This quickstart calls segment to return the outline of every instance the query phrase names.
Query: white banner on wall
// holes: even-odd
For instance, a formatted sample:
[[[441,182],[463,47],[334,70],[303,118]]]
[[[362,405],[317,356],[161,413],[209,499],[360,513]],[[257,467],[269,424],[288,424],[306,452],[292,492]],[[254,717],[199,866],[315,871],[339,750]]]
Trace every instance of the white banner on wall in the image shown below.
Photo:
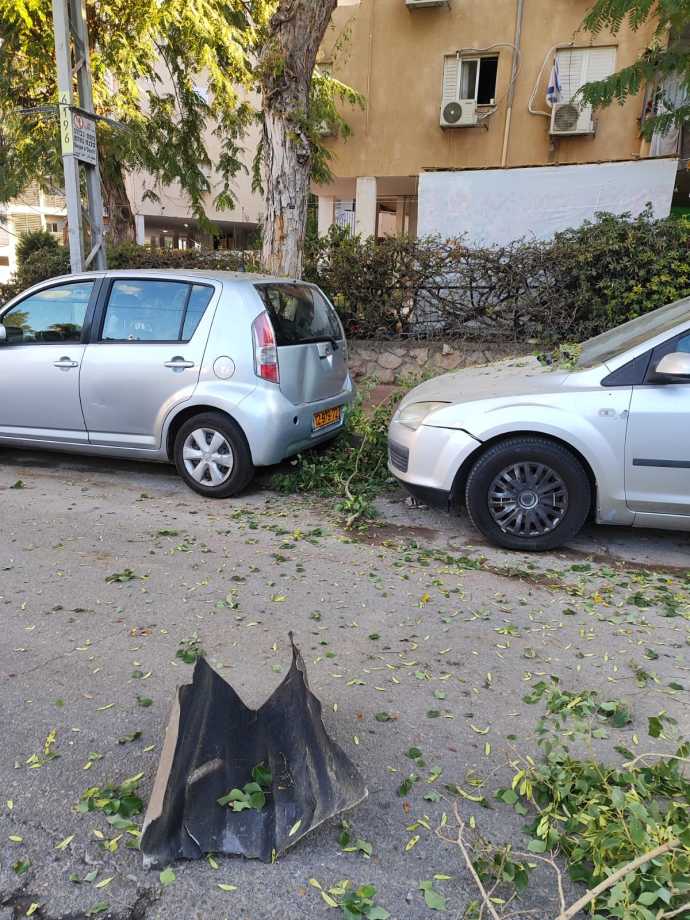
[[[579,226],[602,211],[618,214],[629,212],[636,217],[650,202],[656,218],[667,217],[670,211],[678,164],[675,158],[663,159],[647,159],[612,163],[523,168],[425,172],[419,176],[419,213],[418,236],[438,235],[444,238],[465,237],[470,245],[500,245],[522,238],[548,239],[561,230]]]

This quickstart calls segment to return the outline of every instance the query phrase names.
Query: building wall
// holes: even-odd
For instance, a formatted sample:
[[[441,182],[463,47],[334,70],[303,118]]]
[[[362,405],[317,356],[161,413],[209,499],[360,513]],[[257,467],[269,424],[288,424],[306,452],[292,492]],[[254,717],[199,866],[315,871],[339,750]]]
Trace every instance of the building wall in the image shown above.
[[[19,196],[0,208],[0,283],[8,282],[16,267],[16,245],[20,236],[25,233],[38,230],[46,230],[52,233],[60,244],[64,242],[66,215],[64,198],[60,195],[45,193],[36,184],[32,184]]]
[[[235,199],[235,207],[220,212],[213,201],[223,186],[219,177],[212,169],[209,175],[212,191],[205,199],[205,214],[212,221],[255,224],[259,222],[263,204],[261,196],[251,190],[251,161],[259,141],[259,131],[258,126],[249,132],[243,143],[246,152],[245,161],[246,169],[239,172],[232,182],[232,188]],[[177,183],[165,187],[159,184],[149,175],[142,173],[133,173],[126,178],[126,188],[133,211],[148,217],[161,217],[190,220],[191,211],[187,197]],[[216,163],[221,153],[219,140],[208,127],[206,141],[211,161]],[[144,194],[148,189],[158,194],[159,201],[146,200]]]
[[[403,0],[363,0],[338,6],[322,49],[322,61],[331,62],[334,75],[360,91],[367,99],[366,110],[346,113],[354,133],[347,141],[335,140],[332,145],[336,157],[331,167],[336,177],[377,176],[412,177],[429,168],[475,168],[500,166],[506,118],[506,99],[512,69],[511,48],[498,47],[497,110],[486,122],[486,127],[442,129],[439,124],[444,55],[462,49],[482,49],[498,43],[514,43],[517,0],[449,0],[448,6],[409,10]],[[617,45],[617,69],[630,64],[649,43],[652,25],[633,32],[625,28],[615,37],[603,32],[595,37],[580,28],[591,0],[525,0],[520,71],[516,83],[507,160],[507,166],[604,161],[637,157],[641,151],[638,120],[643,99],[630,99],[623,107],[616,105],[599,113],[597,135],[551,139],[548,118],[528,113],[528,102],[546,54],[555,45]],[[551,57],[544,70],[535,98],[535,107],[543,110]]]
[[[211,221],[248,223],[255,224],[259,221],[262,207],[261,197],[252,191],[251,166],[260,138],[260,129],[258,124],[250,128],[242,142],[244,167],[231,182],[236,206],[220,212],[213,201],[222,188],[222,180],[212,167],[207,175],[211,185],[211,192],[206,195],[204,205],[205,214]],[[150,217],[190,220],[191,212],[188,200],[177,182],[165,187],[156,182],[151,176],[144,173],[133,173],[126,178],[126,186],[133,212]],[[212,164],[218,161],[222,151],[220,142],[214,131],[216,125],[209,120],[204,133],[204,141]],[[175,94],[170,75],[163,65],[157,68],[158,81],[154,87],[157,94]],[[208,93],[206,76],[202,72],[198,78],[196,89],[200,96],[207,99]],[[160,201],[151,201],[144,198],[147,190],[154,191]],[[147,92],[152,86],[143,80],[140,84],[143,93]],[[249,100],[255,104],[257,100],[253,98]]]

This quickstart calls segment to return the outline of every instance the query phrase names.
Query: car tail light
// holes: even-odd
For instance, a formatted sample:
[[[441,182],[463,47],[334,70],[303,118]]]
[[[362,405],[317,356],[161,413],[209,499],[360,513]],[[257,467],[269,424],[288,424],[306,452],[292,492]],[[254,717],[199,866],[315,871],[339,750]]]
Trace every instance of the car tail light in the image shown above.
[[[253,322],[252,329],[254,348],[255,373],[259,377],[270,382],[278,384],[280,380],[277,348],[275,334],[267,312],[263,312]]]

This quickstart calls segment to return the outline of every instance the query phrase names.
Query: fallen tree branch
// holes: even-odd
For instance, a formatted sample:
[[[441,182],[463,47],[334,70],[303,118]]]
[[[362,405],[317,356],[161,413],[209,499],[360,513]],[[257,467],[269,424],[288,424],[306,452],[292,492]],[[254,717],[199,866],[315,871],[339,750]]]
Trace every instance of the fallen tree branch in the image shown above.
[[[672,918],[683,915],[685,913],[690,913],[690,901],[681,906],[671,911],[665,912],[661,914],[659,920],[669,920]]]
[[[631,768],[639,762],[651,757],[662,758],[669,760],[674,760],[686,764],[690,764],[690,758],[680,757],[680,756],[659,752],[649,752],[640,754],[631,760],[626,762],[621,766],[624,768]]]
[[[567,908],[563,886],[563,879],[561,871],[553,857],[547,857],[532,853],[520,852],[514,851],[514,855],[521,858],[525,858],[529,860],[534,859],[544,862],[551,866],[556,876],[558,889],[560,907],[561,915],[565,912]]]
[[[466,865],[472,876],[481,894],[483,902],[490,913],[494,920],[501,920],[501,918],[491,903],[485,888],[475,869],[469,854],[465,846],[463,837],[466,824],[460,815],[457,802],[454,802],[454,809],[455,816],[458,823],[458,831],[457,844],[464,858]]]
[[[602,893],[610,888],[626,875],[632,872],[654,859],[680,847],[682,843],[677,837],[643,854],[614,872],[613,874],[589,891],[566,910],[560,913],[555,920],[569,920],[598,897]]]

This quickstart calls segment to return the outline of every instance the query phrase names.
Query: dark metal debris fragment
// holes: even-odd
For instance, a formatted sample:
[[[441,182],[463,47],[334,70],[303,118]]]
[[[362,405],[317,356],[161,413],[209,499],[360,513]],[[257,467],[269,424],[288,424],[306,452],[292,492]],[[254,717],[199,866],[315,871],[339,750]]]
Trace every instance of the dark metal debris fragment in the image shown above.
[[[241,855],[269,862],[330,817],[355,806],[368,795],[361,775],[339,746],[328,737],[321,718],[321,703],[309,689],[304,662],[294,642],[291,670],[268,700],[257,711],[249,709],[231,686],[202,659],[197,660],[191,684],[181,686],[172,709],[154,787],[145,818],[141,844],[145,867],[161,867],[179,858],[196,859],[209,852]],[[252,769],[260,763],[269,769],[273,779],[263,809],[235,811],[217,802],[232,789],[240,789],[252,779]]]

